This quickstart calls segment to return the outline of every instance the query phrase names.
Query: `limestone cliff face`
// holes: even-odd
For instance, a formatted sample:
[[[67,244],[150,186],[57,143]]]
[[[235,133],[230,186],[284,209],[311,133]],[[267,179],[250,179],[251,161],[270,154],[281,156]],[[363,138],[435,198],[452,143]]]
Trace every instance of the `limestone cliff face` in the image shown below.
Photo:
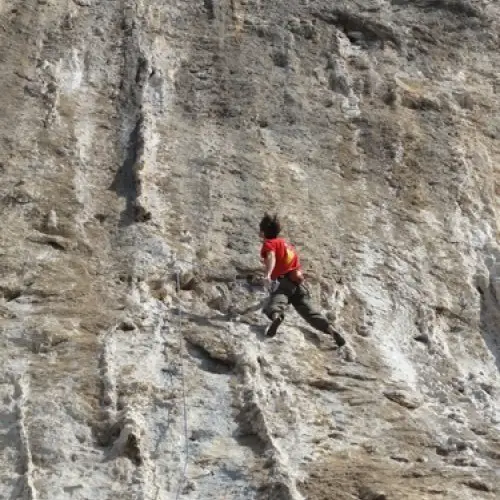
[[[500,495],[500,248],[498,238],[500,99],[499,5],[491,0],[339,1],[311,0],[6,0],[0,2],[0,208],[1,212],[0,273],[0,497],[11,500],[212,499],[495,499]],[[268,340],[261,335],[267,322],[257,309],[266,292],[256,283],[258,221],[265,209],[281,213],[287,234],[300,250],[316,302],[346,334],[357,356],[355,362],[291,311],[276,338]]]

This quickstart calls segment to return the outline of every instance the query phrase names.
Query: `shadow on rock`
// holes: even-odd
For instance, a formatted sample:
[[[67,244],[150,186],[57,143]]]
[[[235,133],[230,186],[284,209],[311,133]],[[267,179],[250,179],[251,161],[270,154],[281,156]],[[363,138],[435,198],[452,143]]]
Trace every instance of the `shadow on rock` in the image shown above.
[[[138,121],[129,136],[126,157],[121,166],[117,172],[110,187],[117,195],[126,198],[126,205],[120,217],[120,226],[128,226],[134,222],[136,213],[137,185],[136,175],[134,169],[138,155],[138,150],[140,146],[140,121]]]
[[[500,309],[496,292],[492,285],[490,280],[488,286],[477,285],[478,292],[480,293],[480,331],[488,349],[495,358],[497,368],[500,372],[500,329],[499,325],[500,319]]]

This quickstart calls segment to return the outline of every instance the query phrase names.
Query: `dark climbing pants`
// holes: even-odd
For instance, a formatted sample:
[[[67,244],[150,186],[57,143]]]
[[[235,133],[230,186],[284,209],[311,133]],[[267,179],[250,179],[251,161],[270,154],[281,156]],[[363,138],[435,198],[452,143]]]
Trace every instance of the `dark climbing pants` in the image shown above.
[[[297,285],[288,278],[284,276],[281,280],[277,289],[271,293],[269,301],[263,312],[271,319],[274,313],[284,314],[288,305],[291,304],[302,317],[305,320],[313,327],[325,333],[328,333],[329,323],[325,316],[315,310],[311,303],[311,299],[309,291],[305,285]]]

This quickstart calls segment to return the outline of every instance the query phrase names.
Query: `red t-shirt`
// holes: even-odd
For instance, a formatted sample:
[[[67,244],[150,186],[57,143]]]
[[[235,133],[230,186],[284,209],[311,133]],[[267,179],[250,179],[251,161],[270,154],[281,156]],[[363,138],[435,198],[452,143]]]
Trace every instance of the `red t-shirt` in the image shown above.
[[[261,250],[261,257],[265,258],[268,252],[275,252],[276,263],[271,275],[271,279],[275,279],[293,270],[301,268],[297,253],[293,246],[289,244],[282,238],[276,238],[272,239],[266,239],[263,244]]]

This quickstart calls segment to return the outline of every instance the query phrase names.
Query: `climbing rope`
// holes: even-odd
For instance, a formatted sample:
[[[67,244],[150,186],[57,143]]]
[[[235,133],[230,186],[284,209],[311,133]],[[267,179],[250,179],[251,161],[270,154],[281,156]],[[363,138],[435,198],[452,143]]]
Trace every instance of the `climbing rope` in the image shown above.
[[[183,491],[183,487],[186,481],[187,470],[190,457],[189,438],[188,434],[189,432],[189,407],[186,394],[185,371],[184,361],[185,351],[185,345],[183,339],[181,339],[180,358],[179,374],[181,382],[182,394],[183,422],[183,429],[185,445],[184,450],[184,462],[176,493],[175,500],[178,500]],[[182,324],[185,313],[184,313],[179,304],[178,303],[176,314],[177,319],[176,324],[178,332],[182,332]],[[181,291],[181,272],[179,269],[175,269],[175,283],[177,292]],[[188,264],[194,268],[195,264],[191,261],[180,258],[175,258],[176,263],[181,262]],[[242,284],[241,282],[246,280],[235,278],[236,286],[242,288]]]
[[[176,500],[179,498],[186,478],[187,467],[189,459],[189,449],[188,426],[188,407],[186,398],[184,368],[184,343],[181,339],[180,366],[180,374],[182,389],[183,412],[184,424],[185,453],[183,471],[179,483],[176,496]],[[177,307],[178,330],[180,333],[182,325],[182,312],[180,306]],[[180,289],[180,271],[176,271],[176,286],[178,292]]]

